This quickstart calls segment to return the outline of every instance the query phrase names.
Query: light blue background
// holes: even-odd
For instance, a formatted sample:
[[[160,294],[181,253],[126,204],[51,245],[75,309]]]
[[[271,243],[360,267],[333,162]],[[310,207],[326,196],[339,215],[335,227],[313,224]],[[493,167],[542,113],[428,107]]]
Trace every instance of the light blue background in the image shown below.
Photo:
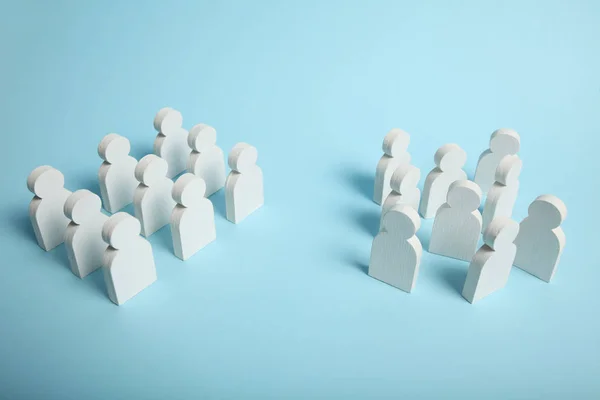
[[[600,1],[425,1],[421,2],[271,1],[198,2],[74,1],[18,1],[2,4],[1,46],[2,158],[0,305],[0,397],[13,399],[350,398],[545,398],[597,398],[600,394],[600,351],[598,231],[598,159],[600,115]],[[68,189],[89,188],[97,193],[98,143],[107,132],[128,136],[137,159],[151,151],[155,133],[151,123],[158,108],[168,105],[182,111],[186,129],[201,121],[217,128],[219,145],[227,152],[239,140],[259,148],[259,163],[265,172],[266,206],[237,227],[225,220],[223,192],[215,196],[218,240],[185,263],[173,257],[168,227],[151,237],[159,281],[122,307],[115,306],[107,299],[101,271],[81,281],[69,271],[64,245],[48,254],[38,248],[26,213],[31,196],[24,183],[31,169],[46,163],[63,171]],[[424,253],[415,291],[410,296],[365,275],[379,208],[370,199],[382,138],[391,127],[401,127],[411,134],[410,154],[424,177],[433,166],[433,154],[442,143],[455,142],[467,150],[470,177],[493,129],[513,126],[521,135],[524,166],[514,217],[519,222],[535,196],[548,192],[563,198],[570,212],[563,226],[568,241],[558,270],[551,285],[514,269],[506,288],[472,307],[460,295],[468,264]],[[419,234],[426,247],[431,224],[428,220]]]

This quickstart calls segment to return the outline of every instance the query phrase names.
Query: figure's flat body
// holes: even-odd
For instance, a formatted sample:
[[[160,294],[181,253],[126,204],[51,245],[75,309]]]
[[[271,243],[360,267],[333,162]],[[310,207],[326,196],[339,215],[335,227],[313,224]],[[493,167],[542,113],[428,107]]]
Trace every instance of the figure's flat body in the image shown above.
[[[489,224],[494,218],[502,216],[503,217],[511,217],[513,212],[514,205],[517,198],[519,187],[519,182],[507,186],[496,183],[489,190],[484,207],[482,215],[482,231],[486,229]]]
[[[186,260],[197,252],[216,239],[216,234],[213,205],[209,200],[204,198],[199,204],[189,208],[178,205],[172,210],[171,223],[175,256],[183,260]]]
[[[137,159],[127,155],[124,159],[117,163],[112,164],[105,161],[100,167],[98,174],[101,196],[104,207],[109,213],[114,213],[122,209],[133,201],[134,193],[138,183],[137,179],[135,178],[134,171],[137,164]]]
[[[66,247],[71,269],[74,274],[82,279],[103,265],[103,258],[107,245],[103,240],[101,234],[103,225],[109,217],[99,212],[98,215],[90,221],[80,225],[74,223],[70,223],[66,230],[65,239]]]
[[[373,243],[369,267],[369,275],[374,278],[409,293],[413,290],[418,275],[422,251],[422,247],[419,239],[415,236],[408,239],[399,238],[387,232],[380,232],[375,239]]]
[[[224,156],[223,152],[219,147],[215,146],[213,148],[207,151],[198,152],[194,151],[190,154],[188,168],[189,172],[203,179],[206,184],[206,197],[208,197],[224,187],[226,179]]]
[[[477,250],[477,245],[480,237],[482,220],[481,216],[478,210],[466,213],[461,210],[456,210],[445,204],[438,211],[433,225],[430,242],[429,252],[465,261],[470,261]]]
[[[134,209],[136,218],[140,221],[142,228],[142,236],[148,237],[170,222],[170,218],[175,202],[171,197],[171,193],[173,182],[169,179],[165,178],[155,185],[149,187],[140,183],[135,192],[134,197]]]
[[[36,196],[31,201],[29,207],[29,214],[37,241],[40,247],[46,251],[49,251],[63,243],[66,229],[70,221],[64,214],[63,210],[65,201],[72,194],[69,190],[62,188],[57,190],[51,195],[47,196],[42,199]]]
[[[527,272],[549,283],[554,275],[563,249],[566,242],[566,237],[561,227],[550,230],[539,229],[535,223],[527,218],[521,222],[519,234],[515,241],[517,249],[514,265]]]
[[[377,165],[376,170],[374,191],[374,195],[373,199],[375,203],[381,205],[388,196],[392,190],[390,186],[390,182],[392,174],[400,164],[410,163],[411,158],[410,153],[406,152],[398,156],[394,157],[384,154],[380,159]]]
[[[500,289],[505,287],[509,277],[516,251],[516,247],[511,244],[498,251],[495,251],[485,244],[476,252],[470,264],[462,293],[463,297],[471,303],[474,303]]]
[[[188,132],[182,128],[178,128],[166,135],[159,133],[156,138],[154,144],[154,153],[166,161],[168,164],[167,178],[172,178],[186,170],[188,159],[191,152],[187,142]]]
[[[411,207],[418,212],[420,200],[421,196],[420,197],[421,191],[417,188],[406,194],[400,194],[397,192],[392,190],[385,200],[382,206],[382,211],[380,219],[380,225],[386,212],[390,210],[394,205],[406,205]]]
[[[419,208],[419,212],[423,218],[427,219],[435,217],[437,211],[446,201],[448,190],[451,184],[458,180],[468,179],[465,171],[460,168],[448,171],[443,171],[439,168],[434,168],[427,176],[425,182]]]
[[[263,176],[262,170],[256,165],[251,171],[240,173],[233,171],[229,174],[226,183],[226,214],[228,220],[235,223],[239,223],[263,205],[264,201]]]

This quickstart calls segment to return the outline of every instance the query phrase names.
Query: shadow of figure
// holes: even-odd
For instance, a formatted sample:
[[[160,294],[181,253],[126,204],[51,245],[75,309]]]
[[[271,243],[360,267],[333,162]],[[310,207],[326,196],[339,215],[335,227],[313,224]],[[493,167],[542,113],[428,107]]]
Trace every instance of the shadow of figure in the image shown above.
[[[355,212],[357,224],[361,227],[361,229],[365,232],[371,236],[375,237],[379,231],[380,225],[380,213],[374,210],[372,211],[364,211]]]
[[[36,244],[37,246],[37,241],[31,222],[30,218],[28,214],[27,207],[25,207],[24,211],[18,210],[18,211],[9,213],[8,216],[9,224],[13,227],[12,231],[17,234],[23,238]]]
[[[104,273],[103,268],[99,268],[87,276],[82,280],[84,284],[91,288],[94,292],[104,298],[108,299],[108,294],[106,288],[104,277]]]
[[[157,246],[161,247],[165,249],[169,252],[174,253],[173,246],[170,224],[167,224],[154,233],[150,237],[145,239],[150,241],[153,248]]]
[[[375,178],[373,173],[369,173],[367,172],[345,168],[341,170],[341,173],[351,188],[355,191],[359,193],[368,200],[373,201],[373,194]]]
[[[215,210],[215,214],[220,216],[224,219],[226,219],[226,215],[225,192],[225,188],[222,188],[210,196],[209,199],[213,204]]]
[[[464,284],[468,271],[468,267],[466,268],[447,268],[441,271],[441,277],[444,283],[450,288],[457,293],[462,296],[462,292]]]

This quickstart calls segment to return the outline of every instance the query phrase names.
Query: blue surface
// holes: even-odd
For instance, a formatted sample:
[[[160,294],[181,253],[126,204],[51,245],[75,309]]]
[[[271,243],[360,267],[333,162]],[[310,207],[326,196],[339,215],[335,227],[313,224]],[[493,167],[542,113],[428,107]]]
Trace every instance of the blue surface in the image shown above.
[[[600,1],[328,2],[76,2],[7,2],[1,27],[2,157],[0,304],[0,397],[12,399],[351,398],[545,398],[598,398],[600,391],[599,263],[594,238],[598,238],[598,166],[600,87]],[[69,271],[64,245],[48,254],[38,248],[26,213],[31,196],[24,183],[30,170],[47,163],[63,171],[68,189],[89,188],[97,193],[97,145],[104,134],[115,131],[131,139],[133,155],[139,158],[152,150],[154,113],[166,104],[182,111],[186,129],[201,121],[217,127],[219,143],[226,152],[239,140],[256,145],[266,181],[266,206],[238,227],[225,221],[223,192],[215,196],[218,240],[184,264],[173,256],[168,228],[151,237],[159,281],[120,308],[107,299],[101,271],[81,281]],[[410,296],[366,276],[371,240],[377,228],[378,208],[370,199],[382,138],[391,127],[400,127],[412,134],[410,151],[423,176],[433,167],[433,153],[442,144],[455,141],[467,151],[469,176],[495,128],[514,127],[521,135],[524,166],[514,217],[519,222],[536,195],[549,192],[563,198],[570,212],[563,226],[568,241],[558,270],[551,285],[514,269],[506,288],[472,307],[460,295],[468,264],[425,253],[415,291]],[[426,248],[431,225],[429,220],[419,234]]]

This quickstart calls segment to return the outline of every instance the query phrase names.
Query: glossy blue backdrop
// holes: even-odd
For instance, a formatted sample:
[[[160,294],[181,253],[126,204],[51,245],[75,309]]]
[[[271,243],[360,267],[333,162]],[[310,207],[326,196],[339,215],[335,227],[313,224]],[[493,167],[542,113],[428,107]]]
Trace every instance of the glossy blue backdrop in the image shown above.
[[[12,399],[351,398],[545,398],[597,398],[600,394],[600,322],[598,318],[600,267],[594,241],[598,236],[597,184],[600,87],[600,1],[364,1],[172,1],[39,1],[4,2],[1,36],[2,159],[0,303],[0,397]],[[81,281],[69,271],[64,245],[47,254],[37,247],[26,211],[31,198],[24,181],[34,167],[48,163],[64,172],[68,189],[89,188],[97,193],[97,145],[102,136],[113,131],[129,137],[136,158],[152,151],[154,113],[166,104],[182,111],[186,129],[201,121],[215,126],[225,152],[240,140],[256,145],[266,181],[266,206],[237,227],[224,219],[224,194],[215,194],[218,240],[185,263],[173,257],[168,227],[151,237],[159,281],[122,307],[115,306],[107,299],[101,271]],[[472,307],[460,295],[468,264],[424,253],[416,290],[410,296],[366,276],[371,240],[377,229],[379,208],[371,201],[373,178],[383,136],[392,127],[402,127],[412,135],[410,151],[423,176],[433,167],[433,153],[442,144],[455,141],[467,151],[469,176],[495,128],[514,127],[521,135],[524,166],[514,217],[519,222],[536,195],[552,192],[564,200],[570,212],[563,226],[568,241],[555,279],[550,285],[515,269],[506,288]],[[431,225],[428,220],[419,234],[426,248]]]

